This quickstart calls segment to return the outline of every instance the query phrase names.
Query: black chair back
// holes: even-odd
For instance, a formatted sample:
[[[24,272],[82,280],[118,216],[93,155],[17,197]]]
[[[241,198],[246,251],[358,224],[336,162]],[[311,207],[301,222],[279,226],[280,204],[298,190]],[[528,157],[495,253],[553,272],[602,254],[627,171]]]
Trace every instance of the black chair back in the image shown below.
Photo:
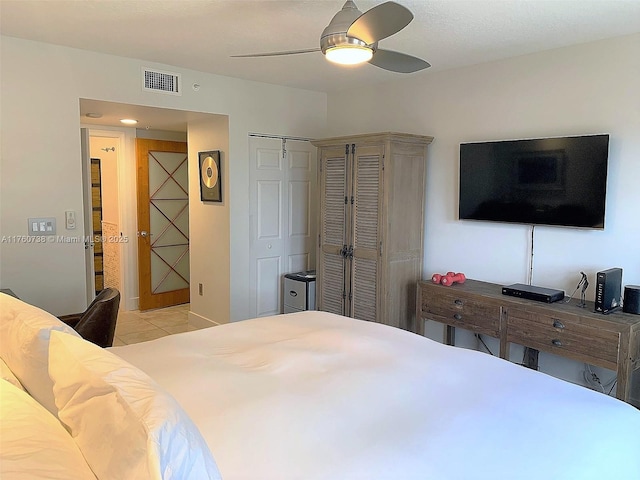
[[[102,290],[82,315],[80,319],[73,328],[81,336],[85,339],[102,347],[111,347],[113,343],[117,319],[120,300],[120,294],[118,290],[114,288],[107,288]]]

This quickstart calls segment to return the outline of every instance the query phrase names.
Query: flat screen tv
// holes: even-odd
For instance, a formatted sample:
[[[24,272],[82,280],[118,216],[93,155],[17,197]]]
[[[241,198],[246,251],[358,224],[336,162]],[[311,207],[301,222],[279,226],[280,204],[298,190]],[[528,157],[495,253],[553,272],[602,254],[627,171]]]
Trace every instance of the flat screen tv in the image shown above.
[[[460,143],[459,219],[464,220],[475,220],[516,223],[532,225],[544,225],[604,229],[609,134],[471,143]]]

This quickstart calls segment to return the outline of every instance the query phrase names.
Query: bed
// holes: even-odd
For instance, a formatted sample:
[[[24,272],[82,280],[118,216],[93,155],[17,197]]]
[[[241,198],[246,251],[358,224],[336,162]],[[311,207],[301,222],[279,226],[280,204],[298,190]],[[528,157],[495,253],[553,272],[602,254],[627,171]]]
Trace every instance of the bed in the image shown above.
[[[171,336],[144,343],[102,350],[70,334],[57,324],[37,337],[47,337],[48,377],[52,384],[53,411],[75,442],[97,478],[202,478],[286,480],[291,479],[573,479],[640,479],[640,411],[616,399],[479,352],[444,345],[402,330],[322,312],[303,312],[248,320]],[[158,430],[165,433],[147,441],[144,474],[130,475],[117,459],[128,454],[129,429],[118,428],[119,422],[104,422],[108,418],[126,418],[115,415],[103,404],[114,396],[133,405],[148,404],[137,415],[150,411]],[[0,354],[12,371],[16,365],[15,354],[4,340],[7,332],[4,317],[0,329]],[[99,453],[119,470],[120,477],[108,476]],[[101,444],[97,452],[85,452],[89,438]],[[95,423],[93,435],[82,437],[88,421]],[[4,479],[5,449],[2,445]]]

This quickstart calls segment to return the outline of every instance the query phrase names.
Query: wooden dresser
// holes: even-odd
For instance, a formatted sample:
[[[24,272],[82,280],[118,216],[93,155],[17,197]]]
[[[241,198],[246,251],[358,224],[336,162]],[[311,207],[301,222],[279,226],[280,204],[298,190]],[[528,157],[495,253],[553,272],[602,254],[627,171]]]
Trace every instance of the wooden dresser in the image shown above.
[[[617,372],[617,397],[640,408],[639,400],[631,401],[630,394],[634,371],[640,368],[640,316],[619,312],[606,315],[595,313],[593,302],[587,302],[585,309],[576,305],[577,300],[573,299],[569,303],[557,302],[550,304],[503,295],[501,285],[468,279],[464,284],[458,284],[448,287],[425,281],[418,282],[417,291],[416,333],[424,336],[425,320],[432,320],[447,325],[444,342],[454,344],[455,326],[477,333],[500,339],[500,358],[508,358],[509,343],[514,343],[596,366],[612,369]]]

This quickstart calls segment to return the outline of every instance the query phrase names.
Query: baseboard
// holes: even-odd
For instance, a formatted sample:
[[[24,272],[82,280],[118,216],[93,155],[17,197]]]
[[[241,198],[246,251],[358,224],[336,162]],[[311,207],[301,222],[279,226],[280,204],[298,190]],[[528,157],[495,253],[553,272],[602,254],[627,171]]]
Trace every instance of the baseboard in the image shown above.
[[[188,315],[188,323],[192,326],[198,328],[205,328],[220,325],[220,324],[200,315],[197,314],[189,310]]]
[[[128,302],[129,310],[139,310],[139,297],[131,297]]]

